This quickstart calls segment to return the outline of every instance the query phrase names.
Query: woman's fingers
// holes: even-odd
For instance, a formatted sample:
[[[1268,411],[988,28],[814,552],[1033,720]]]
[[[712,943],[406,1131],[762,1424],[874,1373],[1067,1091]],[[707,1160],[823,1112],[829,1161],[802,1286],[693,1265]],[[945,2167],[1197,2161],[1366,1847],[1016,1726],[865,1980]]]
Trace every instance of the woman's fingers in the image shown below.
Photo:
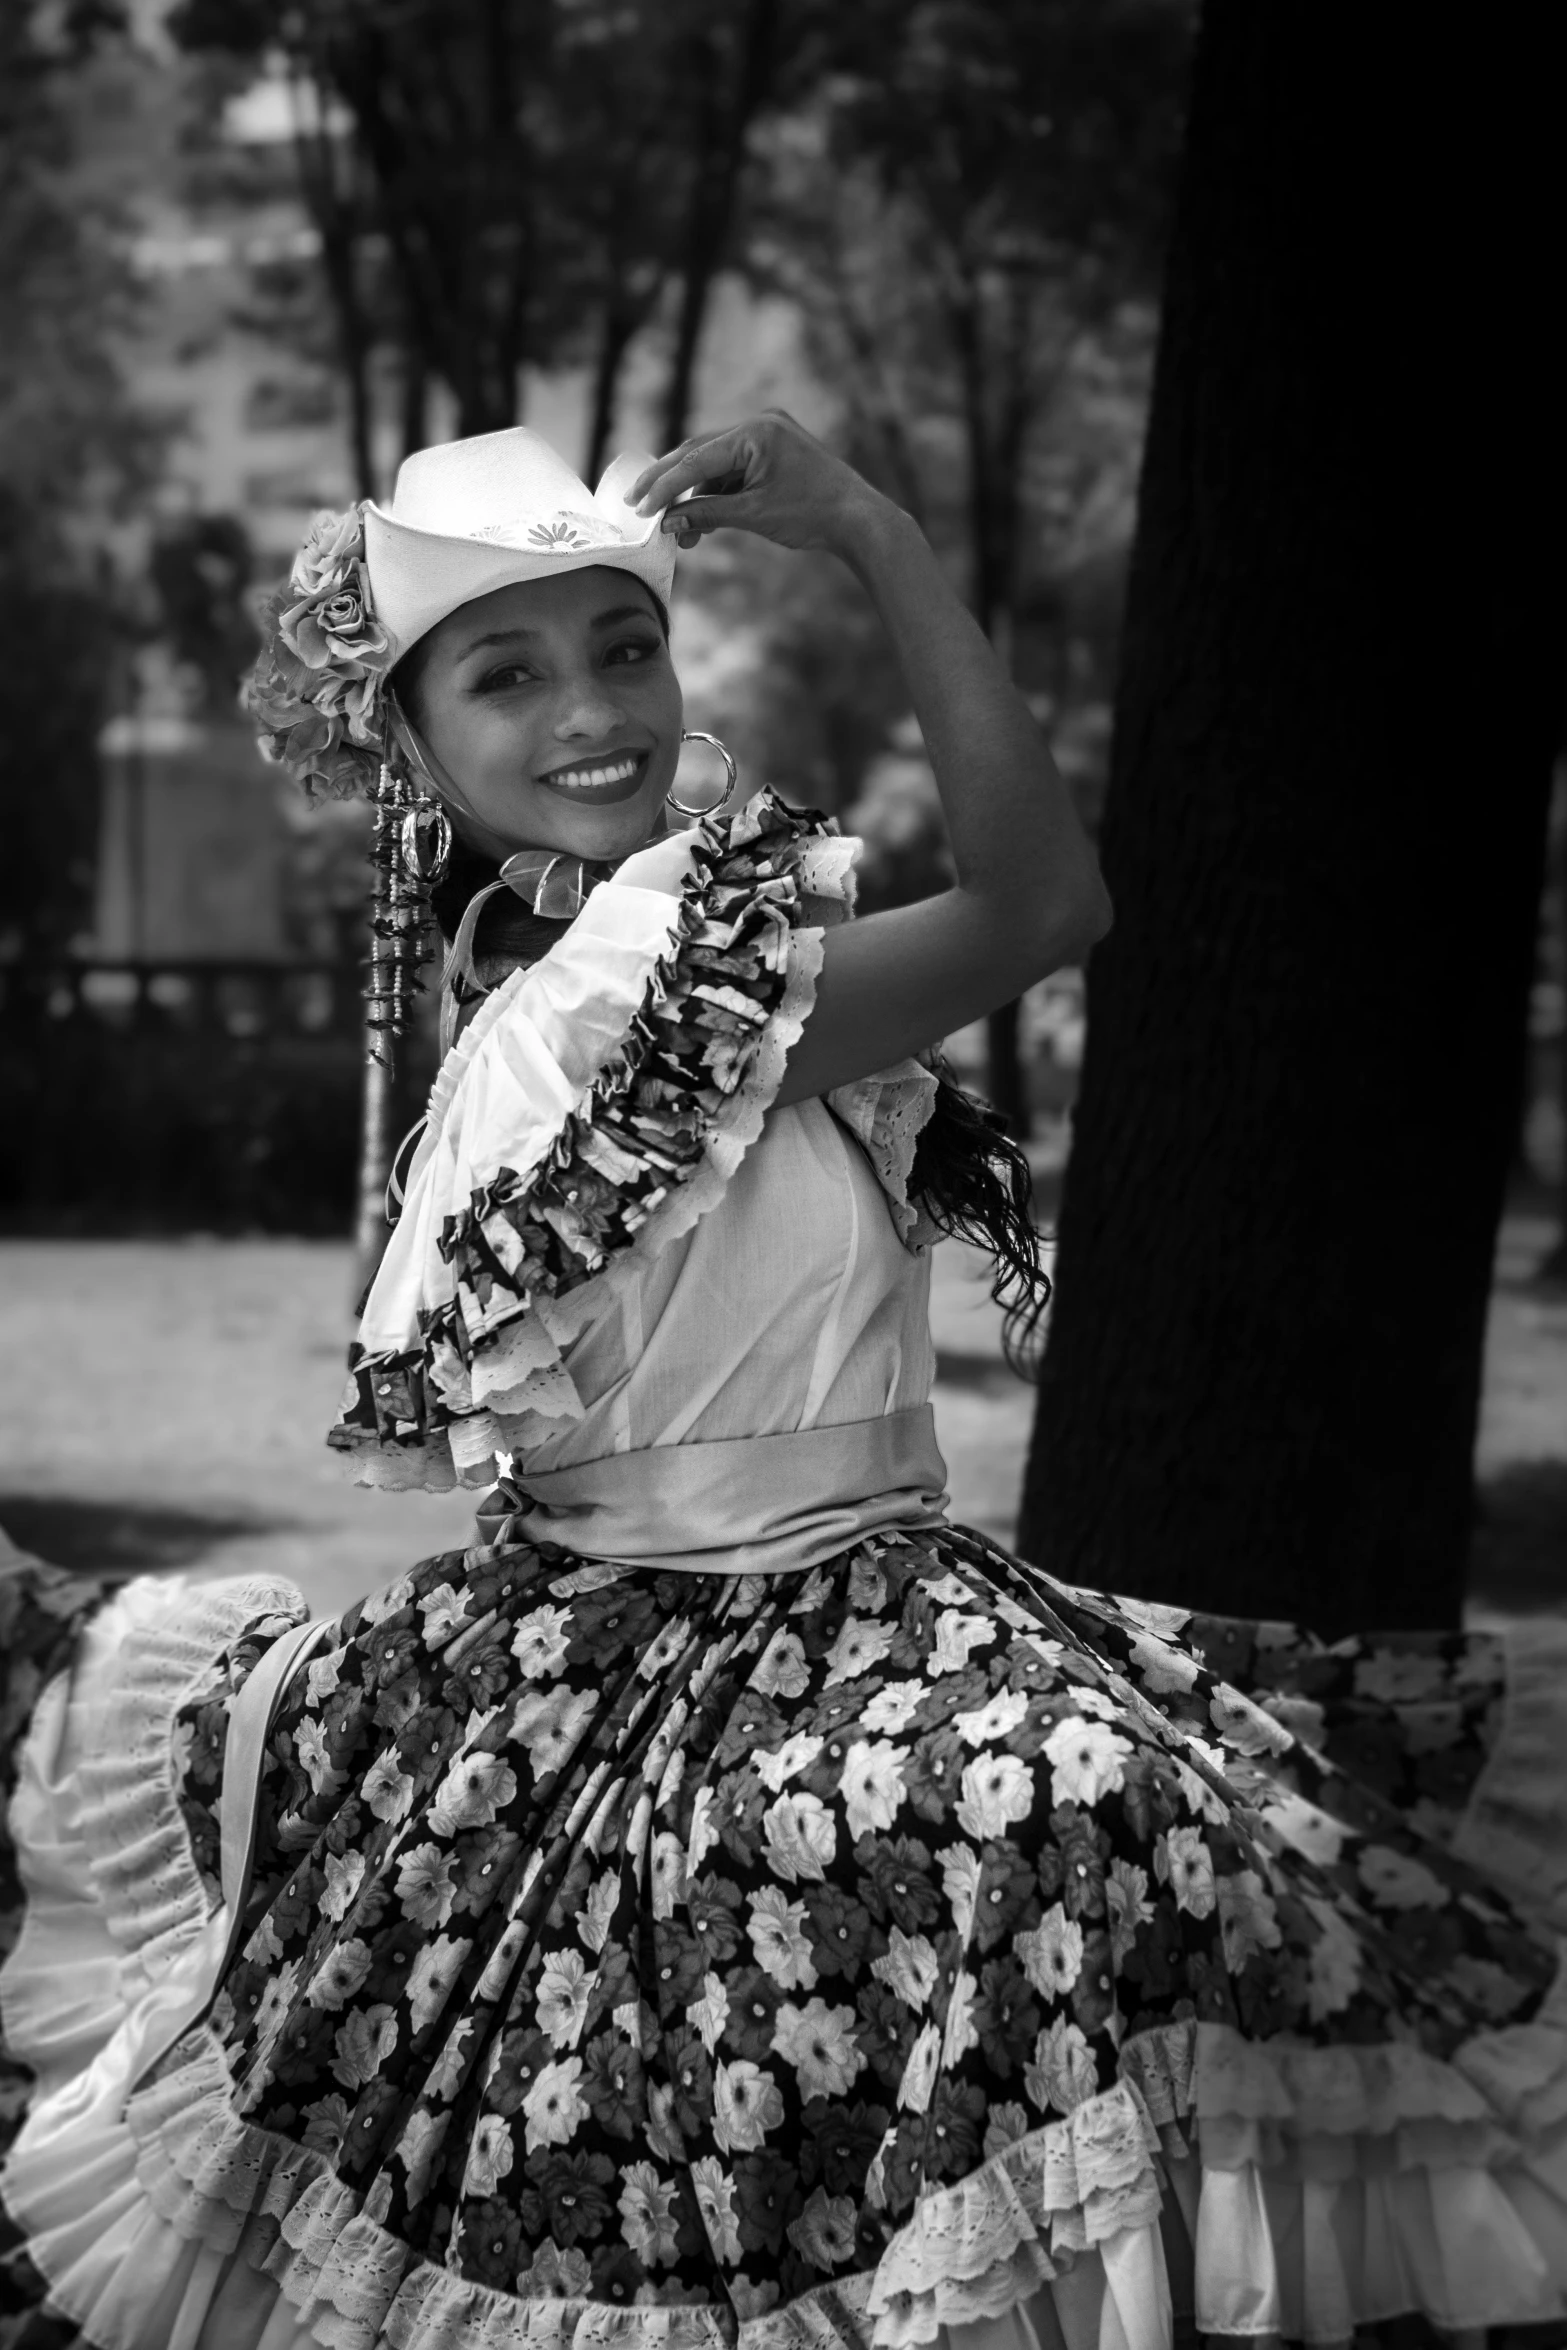
[[[688,438],[672,450],[658,457],[644,469],[623,495],[627,504],[636,504],[644,498],[649,487],[657,481],[664,471],[681,458],[696,443]]]
[[[721,527],[749,527],[754,520],[755,500],[746,495],[697,495],[670,506],[663,516],[661,529],[675,536],[680,547],[689,547],[709,531]]]
[[[673,503],[685,491],[703,488],[712,482],[739,473],[743,479],[751,451],[742,427],[727,432],[684,444],[641,474],[626,495],[639,515],[646,515]]]

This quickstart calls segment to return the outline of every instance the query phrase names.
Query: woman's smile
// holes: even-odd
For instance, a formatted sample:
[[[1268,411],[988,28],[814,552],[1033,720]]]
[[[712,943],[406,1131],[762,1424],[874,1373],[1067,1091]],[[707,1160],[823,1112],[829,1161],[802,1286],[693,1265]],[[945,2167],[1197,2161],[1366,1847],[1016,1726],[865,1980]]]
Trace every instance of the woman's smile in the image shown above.
[[[615,804],[632,797],[639,791],[650,754],[646,749],[617,751],[564,765],[539,774],[534,779],[540,788],[563,793],[578,801],[598,805]]]

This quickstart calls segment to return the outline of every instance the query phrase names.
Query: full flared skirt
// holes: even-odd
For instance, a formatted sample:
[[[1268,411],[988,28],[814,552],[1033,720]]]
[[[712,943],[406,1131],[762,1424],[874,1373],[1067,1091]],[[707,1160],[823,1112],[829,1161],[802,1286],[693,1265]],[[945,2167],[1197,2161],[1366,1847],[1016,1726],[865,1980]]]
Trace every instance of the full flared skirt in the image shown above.
[[[511,1540],[427,1561],[334,1624],[288,1683],[267,1743],[243,1921],[233,1934],[219,1894],[229,1718],[253,1670],[305,1608],[289,1585],[137,1583],[113,1598],[46,1572],[9,1578],[18,1779],[11,1807],[21,1937],[0,1979],[17,2133],[0,2182],[8,2232],[4,2350],[277,2350],[300,2343],[461,2350],[565,2343],[920,2344],[1166,2350],[1177,2329],[1328,2341],[1409,2310],[1455,2330],[1567,2315],[1567,2027],[1552,1908],[1563,1875],[1560,1629],[1512,1643],[1453,1635],[1323,1644],[1288,1627],[1219,1622],[1067,1589],[962,1529],[864,1542],[809,1574],[745,1579],[649,1574]]]

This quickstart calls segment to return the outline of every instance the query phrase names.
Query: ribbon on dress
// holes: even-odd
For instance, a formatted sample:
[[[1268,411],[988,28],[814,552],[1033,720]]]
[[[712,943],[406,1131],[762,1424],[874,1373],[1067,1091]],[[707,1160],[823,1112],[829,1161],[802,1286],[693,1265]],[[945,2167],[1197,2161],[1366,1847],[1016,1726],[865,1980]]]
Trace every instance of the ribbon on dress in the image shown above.
[[[526,848],[513,853],[500,867],[497,878],[472,895],[460,920],[442,971],[441,1049],[444,1056],[454,1039],[459,1006],[458,987],[481,994],[489,992],[474,968],[474,948],[478,924],[487,901],[505,889],[511,891],[537,917],[564,924],[576,918],[592,889],[612,875],[613,865],[538,848]]]
[[[822,1563],[868,1537],[943,1525],[947,1514],[946,1466],[937,1444],[933,1410],[928,1403],[875,1417],[762,1436],[662,1444],[545,1470],[531,1470],[513,1456],[511,1469],[481,1501],[477,1515],[481,1541],[550,1540],[585,1558],[614,1560],[655,1570],[730,1575],[797,1572]]]

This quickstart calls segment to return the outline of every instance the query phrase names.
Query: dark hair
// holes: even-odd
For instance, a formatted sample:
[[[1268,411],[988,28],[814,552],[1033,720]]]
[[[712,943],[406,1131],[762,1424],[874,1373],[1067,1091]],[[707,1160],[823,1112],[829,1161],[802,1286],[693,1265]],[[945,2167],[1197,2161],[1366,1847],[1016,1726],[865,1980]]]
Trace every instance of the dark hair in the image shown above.
[[[995,1110],[959,1085],[938,1054],[935,1062],[938,1090],[932,1112],[916,1143],[909,1188],[944,1234],[976,1244],[991,1256],[995,1270],[990,1295],[1004,1308],[1003,1351],[1009,1366],[1022,1377],[1037,1377],[1042,1341],[1042,1323],[1052,1286],[1041,1259],[1041,1240],[1032,1215],[1032,1175],[1027,1158]]]

